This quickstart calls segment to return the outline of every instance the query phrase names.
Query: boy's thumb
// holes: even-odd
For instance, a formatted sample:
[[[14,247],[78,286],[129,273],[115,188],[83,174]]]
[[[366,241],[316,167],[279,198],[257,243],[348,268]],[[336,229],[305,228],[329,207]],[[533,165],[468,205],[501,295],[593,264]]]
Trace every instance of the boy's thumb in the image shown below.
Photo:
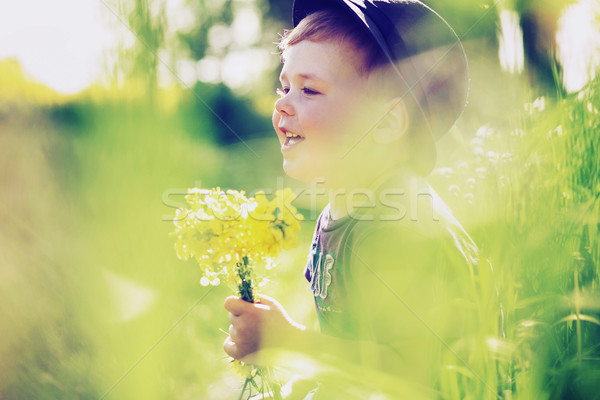
[[[276,300],[273,298],[265,295],[259,294],[257,295],[258,299],[257,303],[259,303],[270,306],[278,304]]]

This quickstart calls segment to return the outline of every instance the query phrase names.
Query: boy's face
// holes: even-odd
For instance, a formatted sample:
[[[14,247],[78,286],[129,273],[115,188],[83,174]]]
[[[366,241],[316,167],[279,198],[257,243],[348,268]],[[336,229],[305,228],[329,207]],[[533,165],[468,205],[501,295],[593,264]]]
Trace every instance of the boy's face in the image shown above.
[[[368,168],[366,148],[370,142],[369,133],[381,115],[380,108],[381,102],[374,98],[369,87],[368,78],[359,74],[355,67],[357,54],[351,46],[328,42],[313,42],[305,40],[287,48],[284,53],[284,65],[280,74],[281,88],[281,97],[276,101],[273,116],[273,125],[280,141],[284,169],[289,176],[308,182],[324,177],[326,185],[345,184],[356,170]]]

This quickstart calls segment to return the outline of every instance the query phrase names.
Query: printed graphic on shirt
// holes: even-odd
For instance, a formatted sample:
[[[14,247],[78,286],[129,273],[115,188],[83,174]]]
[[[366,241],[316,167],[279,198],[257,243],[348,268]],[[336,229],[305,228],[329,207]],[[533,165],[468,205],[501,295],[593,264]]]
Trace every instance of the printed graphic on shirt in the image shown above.
[[[309,269],[311,278],[310,285],[310,289],[313,293],[315,297],[319,297],[322,299],[326,299],[328,294],[328,289],[332,282],[332,278],[331,271],[334,265],[334,257],[330,254],[325,254],[317,243],[313,243],[311,247],[311,251],[309,259]]]

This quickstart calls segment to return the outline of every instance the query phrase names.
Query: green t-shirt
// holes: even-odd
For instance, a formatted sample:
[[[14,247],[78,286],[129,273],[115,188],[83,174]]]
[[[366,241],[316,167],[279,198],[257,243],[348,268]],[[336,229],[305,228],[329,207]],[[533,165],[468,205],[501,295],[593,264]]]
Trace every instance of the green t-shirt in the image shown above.
[[[387,350],[380,355],[368,354],[366,364],[387,374],[407,379],[439,392],[444,390],[444,371],[460,368],[478,375],[476,370],[490,368],[473,359],[472,354],[491,336],[498,334],[498,327],[481,325],[490,321],[489,312],[500,312],[489,263],[480,261],[477,247],[438,196],[423,179],[397,174],[389,178],[373,192],[378,201],[363,205],[360,209],[341,219],[331,220],[328,205],[322,212],[317,223],[305,272],[314,296],[321,331],[326,334],[352,340],[376,342]]]

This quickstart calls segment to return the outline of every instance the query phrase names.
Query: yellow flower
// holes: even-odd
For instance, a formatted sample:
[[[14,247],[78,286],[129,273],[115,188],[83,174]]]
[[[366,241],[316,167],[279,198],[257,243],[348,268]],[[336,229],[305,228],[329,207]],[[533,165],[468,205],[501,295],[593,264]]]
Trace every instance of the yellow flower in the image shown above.
[[[257,192],[254,198],[247,198],[242,191],[229,190],[225,192],[218,188],[207,190],[195,188],[189,190],[186,196],[186,208],[177,211],[174,223],[176,230],[170,234],[176,237],[175,250],[178,258],[185,260],[193,257],[204,271],[205,282],[217,282],[221,275],[237,293],[241,283],[240,268],[247,268],[251,277],[255,263],[265,264],[273,257],[277,256],[282,249],[291,247],[297,243],[296,233],[299,229],[302,217],[291,204],[295,196],[291,189],[277,191],[273,199],[269,200],[264,192]]]
[[[234,370],[247,379],[252,379],[254,376],[256,372],[256,367],[250,364],[247,364],[237,360],[230,358],[230,361],[232,366]]]

